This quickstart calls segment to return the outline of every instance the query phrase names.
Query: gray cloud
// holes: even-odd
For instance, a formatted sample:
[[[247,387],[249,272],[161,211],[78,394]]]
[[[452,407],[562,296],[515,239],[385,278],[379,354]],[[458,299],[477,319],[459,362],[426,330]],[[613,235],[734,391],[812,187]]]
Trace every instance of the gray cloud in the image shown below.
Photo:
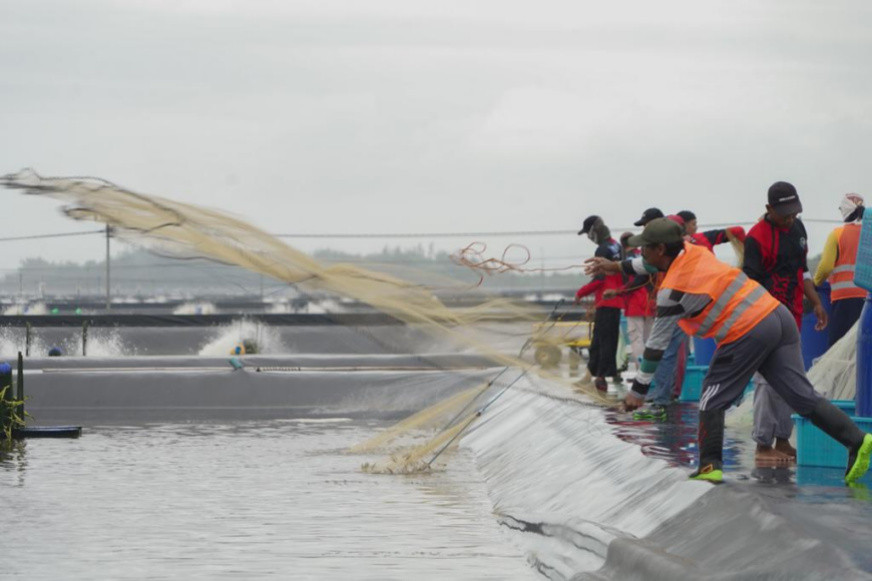
[[[92,2],[3,2],[0,29],[0,154],[6,172],[30,165],[47,174],[95,174],[142,191],[227,209],[273,232],[374,232],[574,229],[587,213],[600,213],[614,226],[629,224],[645,206],[696,210],[703,222],[746,222],[760,215],[767,185],[779,179],[793,180],[803,197],[808,218],[836,218],[836,198],[846,190],[872,192],[865,165],[870,153],[870,9],[863,3],[767,2],[667,3],[517,2]],[[17,214],[10,234],[79,228],[55,217],[50,204],[7,193],[7,208]],[[48,258],[99,258],[99,245],[67,242],[35,246],[7,245],[9,261],[41,251]],[[576,237],[522,240],[552,257],[590,252]],[[828,226],[811,226],[812,248],[822,246]],[[344,244],[345,249],[381,247],[380,242]]]

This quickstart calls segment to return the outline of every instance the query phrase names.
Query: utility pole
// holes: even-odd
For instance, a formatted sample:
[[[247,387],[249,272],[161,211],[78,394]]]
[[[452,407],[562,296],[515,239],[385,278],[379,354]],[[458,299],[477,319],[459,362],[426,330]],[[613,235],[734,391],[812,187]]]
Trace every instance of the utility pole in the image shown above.
[[[110,280],[110,234],[111,230],[108,224],[106,226],[106,256],[105,260],[106,276],[106,309],[107,311],[111,309]]]

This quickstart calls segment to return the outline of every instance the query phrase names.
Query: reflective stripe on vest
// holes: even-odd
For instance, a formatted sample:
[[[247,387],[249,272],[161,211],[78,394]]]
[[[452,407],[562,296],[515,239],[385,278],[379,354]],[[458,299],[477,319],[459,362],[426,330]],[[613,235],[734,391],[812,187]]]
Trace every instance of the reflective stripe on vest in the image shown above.
[[[833,269],[828,280],[831,286],[831,299],[835,301],[851,298],[862,298],[866,297],[866,291],[853,283],[855,264],[861,228],[859,224],[849,224],[840,228],[838,235],[838,256]]]
[[[718,260],[714,255],[703,248],[685,243],[685,251],[672,263],[661,288],[699,295],[708,295],[712,300],[697,316],[681,319],[678,324],[689,334],[707,338],[712,337],[719,343],[728,343],[742,337],[764,318],[777,308],[780,303],[761,286],[738,270]]]
[[[717,343],[721,343],[727,336],[732,327],[741,315],[757,302],[757,301],[769,293],[763,287],[758,285],[755,289],[750,292],[742,301],[715,335],[715,339]]]
[[[831,290],[835,291],[837,290],[852,289],[856,289],[861,288],[856,286],[853,282],[845,281],[847,282],[843,282],[831,284]],[[864,289],[863,293],[864,297],[866,292]]]
[[[740,272],[739,274],[714,303],[711,309],[697,330],[699,334],[703,335],[709,332],[726,307],[731,297],[735,295],[744,285],[748,280],[747,276]]]

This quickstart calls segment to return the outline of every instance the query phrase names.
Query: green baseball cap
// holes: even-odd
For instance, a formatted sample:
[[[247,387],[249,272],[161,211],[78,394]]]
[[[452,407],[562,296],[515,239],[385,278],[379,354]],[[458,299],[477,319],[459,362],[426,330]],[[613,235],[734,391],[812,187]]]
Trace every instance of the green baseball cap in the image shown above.
[[[642,233],[631,237],[628,241],[628,245],[636,247],[654,244],[677,242],[683,240],[683,234],[681,226],[671,219],[665,218],[656,218],[646,224]]]

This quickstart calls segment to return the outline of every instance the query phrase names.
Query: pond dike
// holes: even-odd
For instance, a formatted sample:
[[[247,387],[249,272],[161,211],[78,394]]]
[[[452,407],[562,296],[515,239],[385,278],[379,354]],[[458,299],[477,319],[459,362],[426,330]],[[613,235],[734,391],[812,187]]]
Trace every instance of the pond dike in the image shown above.
[[[687,480],[690,469],[675,467],[664,460],[643,455],[641,446],[618,438],[603,409],[560,387],[535,379],[510,390],[488,408],[476,426],[463,439],[461,444],[471,450],[488,489],[497,518],[527,554],[530,563],[549,579],[594,579],[647,580],[706,579],[870,579],[868,542],[871,536],[868,499],[856,499],[838,488],[839,499],[817,498],[794,484],[765,486],[752,479],[742,481],[727,469],[728,482],[720,486]]]
[[[25,364],[25,389],[28,411],[33,417],[29,425],[67,424],[88,425],[110,423],[169,422],[177,421],[324,418],[336,417],[398,419],[489,379],[496,373],[490,361],[480,356],[451,354],[407,355],[332,355],[315,354],[287,356],[252,356],[219,358],[176,356],[106,358],[27,358]]]

